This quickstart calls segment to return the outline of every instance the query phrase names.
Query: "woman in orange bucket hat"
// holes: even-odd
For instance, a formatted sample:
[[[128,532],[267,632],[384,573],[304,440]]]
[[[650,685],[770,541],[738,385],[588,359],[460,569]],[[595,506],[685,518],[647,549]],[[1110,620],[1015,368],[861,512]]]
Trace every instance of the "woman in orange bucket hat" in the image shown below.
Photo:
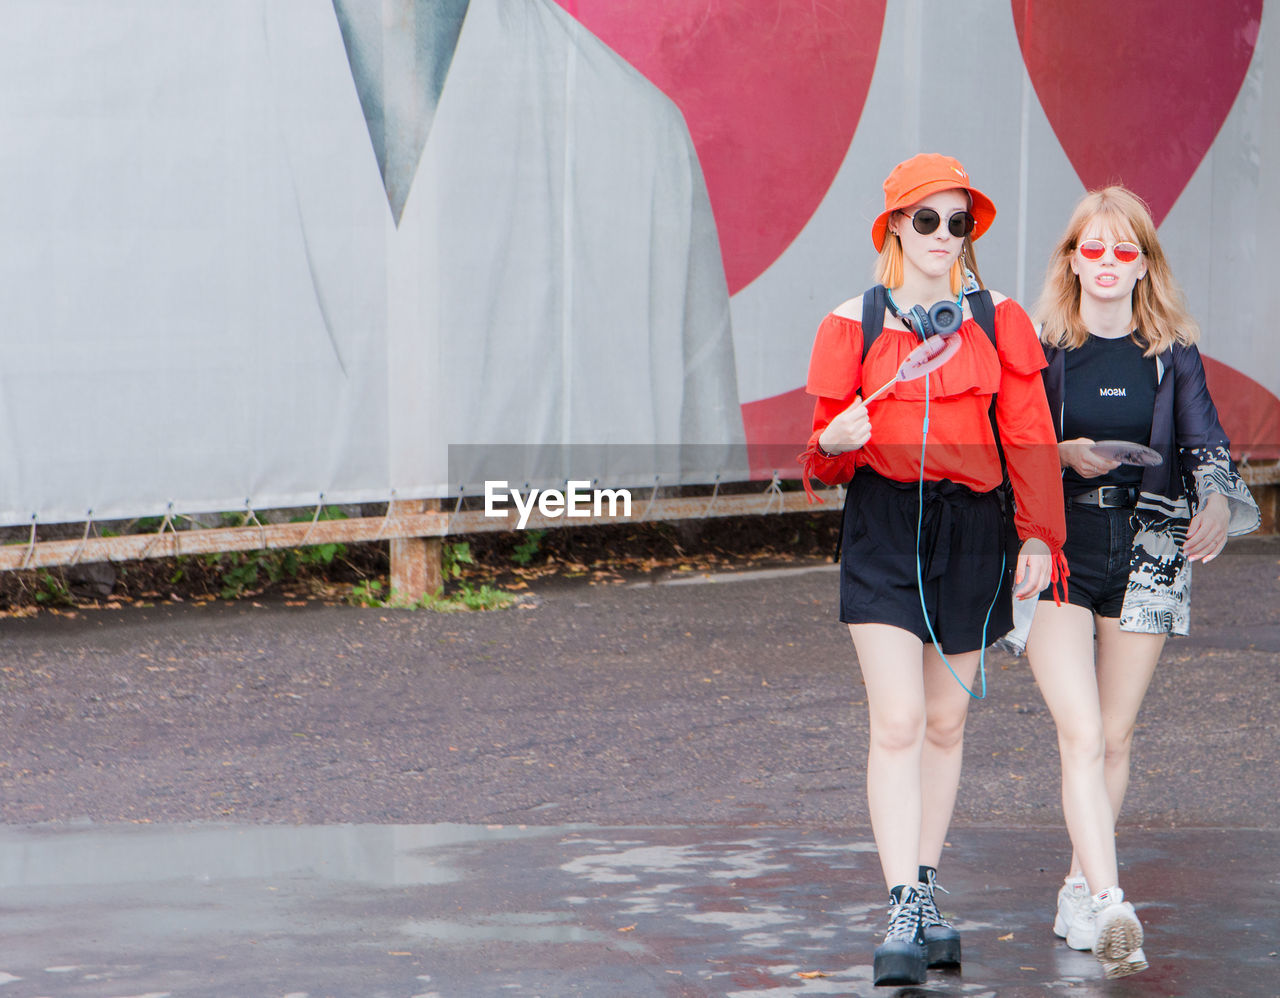
[[[1030,318],[1015,301],[981,287],[972,244],[989,230],[997,210],[956,159],[926,152],[897,165],[884,183],[884,209],[871,224],[872,241],[879,253],[873,289],[836,307],[818,327],[806,387],[817,398],[809,448],[800,456],[805,482],[848,483],[841,537],[841,621],[848,624],[866,689],[870,721],[867,781],[869,812],[890,899],[886,936],[874,955],[875,984],[918,984],[930,966],[960,965],[960,934],[941,916],[935,897],[937,868],[958,788],[967,705],[986,648],[1012,628],[1012,596],[1026,600],[1067,574],[1060,554],[1065,532],[1056,441],[1040,373],[1046,362]],[[961,348],[944,365],[922,378],[898,381],[886,394],[866,404],[861,397],[891,380],[908,354],[928,335],[959,336]]]

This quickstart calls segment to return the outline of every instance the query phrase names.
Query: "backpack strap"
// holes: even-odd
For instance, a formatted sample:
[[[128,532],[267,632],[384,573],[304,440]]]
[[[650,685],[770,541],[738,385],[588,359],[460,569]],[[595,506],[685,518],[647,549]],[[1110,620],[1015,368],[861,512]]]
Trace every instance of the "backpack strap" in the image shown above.
[[[862,359],[864,363],[870,347],[883,330],[885,312],[887,305],[887,293],[884,285],[878,284],[863,293],[862,331]]]
[[[996,346],[995,316],[993,299],[990,292],[984,288],[980,290],[968,293],[965,297],[969,304],[972,315],[986,333],[993,346]]]
[[[997,351],[994,304],[990,292],[985,288],[965,295],[975,319],[984,330]],[[1002,502],[1008,506],[1012,500],[1011,483],[1009,478],[1007,464],[998,428],[995,409],[997,396],[993,393],[989,409],[989,419],[1002,470],[1002,482],[1000,489]]]

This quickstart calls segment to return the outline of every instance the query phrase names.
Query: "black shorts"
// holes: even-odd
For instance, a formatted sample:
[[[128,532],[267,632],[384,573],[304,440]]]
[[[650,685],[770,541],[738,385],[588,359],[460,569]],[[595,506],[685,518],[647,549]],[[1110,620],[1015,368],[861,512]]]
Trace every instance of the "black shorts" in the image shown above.
[[[1120,618],[1131,565],[1135,527],[1133,512],[1131,508],[1102,508],[1069,502],[1066,506],[1067,535],[1063,550],[1070,572],[1067,589],[1068,604],[1084,607],[1102,617]],[[1041,599],[1052,598],[1051,587],[1040,594]]]
[[[906,629],[927,644],[932,643],[921,604],[921,589],[930,624],[944,653],[965,653],[993,643],[1012,628],[1012,580],[1016,562],[1016,537],[1011,551],[999,492],[978,493],[951,481],[924,482],[924,511],[920,521],[920,554],[917,559],[919,484],[891,481],[865,468],[859,468],[848,488],[844,512],[841,549],[840,620],[846,624],[883,623]]]

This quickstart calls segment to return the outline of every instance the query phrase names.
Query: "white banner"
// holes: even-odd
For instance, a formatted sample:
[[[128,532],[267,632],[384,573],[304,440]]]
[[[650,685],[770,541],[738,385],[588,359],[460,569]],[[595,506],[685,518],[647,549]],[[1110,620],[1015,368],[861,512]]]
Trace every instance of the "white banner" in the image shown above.
[[[1211,380],[1238,453],[1280,455],[1280,359],[1265,341],[1280,292],[1269,276],[1280,196],[1264,179],[1279,154],[1280,74],[1262,74],[1278,28],[1259,0],[1225,3],[1206,19],[1201,5],[1135,0],[1101,28],[1092,4],[853,0],[821,8],[800,0],[722,6],[705,0],[217,0],[6,0],[0,72],[0,524],[74,520],[482,493],[495,462],[531,449],[548,476],[623,485],[794,475],[811,405],[801,392],[814,330],[825,312],[869,285],[873,256],[868,230],[889,168],[920,149],[955,154],[1000,208],[995,227],[977,245],[986,283],[1031,304],[1050,248],[1084,187],[1123,179],[1151,201],[1174,267],[1203,326]],[[546,461],[557,447],[575,456],[572,470]]]

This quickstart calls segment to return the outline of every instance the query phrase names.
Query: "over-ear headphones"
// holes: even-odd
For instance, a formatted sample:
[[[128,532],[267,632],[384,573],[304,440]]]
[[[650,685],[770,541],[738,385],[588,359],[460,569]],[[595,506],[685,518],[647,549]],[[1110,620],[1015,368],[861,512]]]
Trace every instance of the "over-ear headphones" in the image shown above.
[[[891,313],[919,335],[922,340],[934,335],[946,337],[958,330],[963,321],[963,312],[959,301],[943,300],[935,303],[926,311],[922,305],[915,305],[905,312],[898,309],[891,294],[886,287],[887,304]]]
[[[942,300],[931,306],[927,311],[920,305],[912,306],[907,312],[899,314],[902,321],[919,335],[922,340],[934,335],[945,337],[955,332],[963,321],[962,308],[956,303],[949,300]]]

